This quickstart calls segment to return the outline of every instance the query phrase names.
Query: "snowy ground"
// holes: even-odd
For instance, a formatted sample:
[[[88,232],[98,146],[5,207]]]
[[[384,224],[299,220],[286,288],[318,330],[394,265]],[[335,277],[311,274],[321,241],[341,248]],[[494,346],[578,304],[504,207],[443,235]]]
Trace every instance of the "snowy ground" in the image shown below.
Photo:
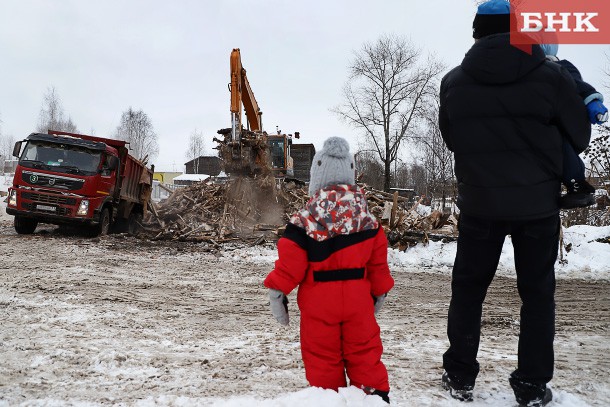
[[[298,335],[299,316],[294,293],[290,295],[291,326],[283,328],[271,318],[262,281],[276,259],[273,247],[227,247],[219,253],[204,245],[151,242],[120,236],[87,239],[60,235],[51,227],[41,226],[33,236],[16,236],[2,201],[0,211],[0,406],[99,406],[103,405],[150,406],[260,406],[271,407],[314,406],[384,406],[383,402],[354,388],[341,389],[340,393],[307,387],[300,355]],[[385,351],[383,357],[390,375],[392,405],[463,407],[440,390],[441,356],[447,347],[445,324],[450,292],[450,272],[456,244],[431,243],[429,247],[417,247],[404,252],[390,251],[390,263],[397,283],[379,317]],[[573,243],[565,264],[558,264],[556,359],[556,373],[551,385],[555,394],[552,406],[610,406],[610,245],[594,241],[610,235],[610,228],[576,227],[565,230],[565,244]],[[516,365],[519,302],[515,286],[511,242],[507,238],[498,274],[486,299],[480,355],[481,371],[471,406],[516,406],[506,378]]]
[[[367,396],[352,387],[337,393],[307,387],[299,351],[298,330],[299,317],[294,293],[290,295],[291,322],[289,328],[280,327],[270,315],[262,281],[274,261],[272,248],[228,248],[217,254],[204,245],[150,242],[119,236],[90,239],[62,236],[43,226],[32,236],[16,236],[9,221],[0,221],[0,406],[93,406],[119,404],[133,406],[383,406],[379,398]],[[391,254],[396,286],[379,318],[385,350],[383,357],[390,373],[392,404],[403,406],[463,406],[440,390],[441,356],[446,348],[445,321],[450,292],[450,269],[452,244]],[[572,234],[588,236],[572,251],[567,273],[558,272],[556,359],[556,373],[552,385],[555,395],[552,406],[610,406],[609,312],[610,300],[609,265],[588,267],[590,271],[576,270],[581,256],[599,257],[602,249],[586,241],[591,239],[594,229]],[[468,405],[516,406],[506,379],[516,364],[519,301],[513,279],[499,275],[491,287],[485,308],[480,360],[482,368],[476,388],[476,401]],[[501,274],[510,275],[506,259]]]

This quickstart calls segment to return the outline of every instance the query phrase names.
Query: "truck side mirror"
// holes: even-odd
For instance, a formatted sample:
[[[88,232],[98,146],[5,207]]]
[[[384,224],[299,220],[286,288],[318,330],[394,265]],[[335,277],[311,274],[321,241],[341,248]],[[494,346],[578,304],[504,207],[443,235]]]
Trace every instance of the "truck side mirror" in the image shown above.
[[[15,143],[12,155],[17,158],[19,158],[22,145],[22,143],[23,142],[19,141]]]
[[[117,169],[118,165],[119,162],[118,157],[109,155],[107,159],[107,166],[110,171],[113,171]]]

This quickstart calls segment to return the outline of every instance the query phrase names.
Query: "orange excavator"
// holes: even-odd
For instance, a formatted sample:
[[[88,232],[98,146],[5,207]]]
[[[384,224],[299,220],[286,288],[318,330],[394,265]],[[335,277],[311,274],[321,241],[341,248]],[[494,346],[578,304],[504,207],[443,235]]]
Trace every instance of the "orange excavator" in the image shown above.
[[[222,141],[215,137],[214,141],[219,143],[217,148],[225,165],[225,171],[230,174],[253,176],[273,174],[277,178],[292,177],[294,173],[293,166],[293,161],[290,155],[290,147],[292,143],[292,134],[283,134],[279,131],[272,135],[263,130],[262,119],[262,112],[255,98],[241,61],[240,49],[236,48],[231,52],[230,61],[230,77],[229,90],[231,94],[231,128],[220,129],[217,133],[224,136]],[[242,121],[242,106],[245,111],[247,127]],[[295,132],[295,138],[299,138],[299,133]]]

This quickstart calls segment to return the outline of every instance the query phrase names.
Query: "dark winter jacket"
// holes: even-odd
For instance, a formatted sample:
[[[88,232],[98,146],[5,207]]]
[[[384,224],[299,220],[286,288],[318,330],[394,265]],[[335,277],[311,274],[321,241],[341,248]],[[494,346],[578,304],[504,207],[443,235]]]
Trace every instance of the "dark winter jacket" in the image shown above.
[[[580,72],[572,63],[567,60],[557,60],[556,62],[567,70],[575,81],[578,92],[585,104],[597,99],[603,101],[603,96],[591,85],[583,80],[582,76]]]
[[[568,72],[557,64],[547,61],[541,49],[535,45],[531,56],[510,45],[508,33],[481,38],[467,53],[461,65],[449,72],[441,81],[439,123],[446,145],[455,155],[455,172],[458,183],[458,206],[463,213],[477,217],[498,220],[521,220],[541,218],[558,213],[558,200],[560,193],[560,177],[562,173],[562,137],[566,138],[579,154],[588,146],[591,130],[585,107]]]

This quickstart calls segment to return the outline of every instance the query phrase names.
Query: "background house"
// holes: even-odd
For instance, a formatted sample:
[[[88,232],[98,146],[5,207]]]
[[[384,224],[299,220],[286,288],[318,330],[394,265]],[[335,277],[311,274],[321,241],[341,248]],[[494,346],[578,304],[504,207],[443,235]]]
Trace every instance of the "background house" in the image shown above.
[[[201,156],[185,163],[186,169],[186,174],[205,174],[213,176],[217,176],[221,172],[223,167],[222,162],[219,157],[215,156]]]
[[[174,185],[183,186],[187,186],[197,182],[203,181],[209,179],[211,176],[208,174],[190,174],[186,173],[176,177],[175,177],[173,181]]]
[[[293,159],[294,171],[294,178],[298,179],[305,182],[309,182],[310,178],[310,170],[312,161],[316,151],[313,144],[292,144],[290,147],[290,154]]]

